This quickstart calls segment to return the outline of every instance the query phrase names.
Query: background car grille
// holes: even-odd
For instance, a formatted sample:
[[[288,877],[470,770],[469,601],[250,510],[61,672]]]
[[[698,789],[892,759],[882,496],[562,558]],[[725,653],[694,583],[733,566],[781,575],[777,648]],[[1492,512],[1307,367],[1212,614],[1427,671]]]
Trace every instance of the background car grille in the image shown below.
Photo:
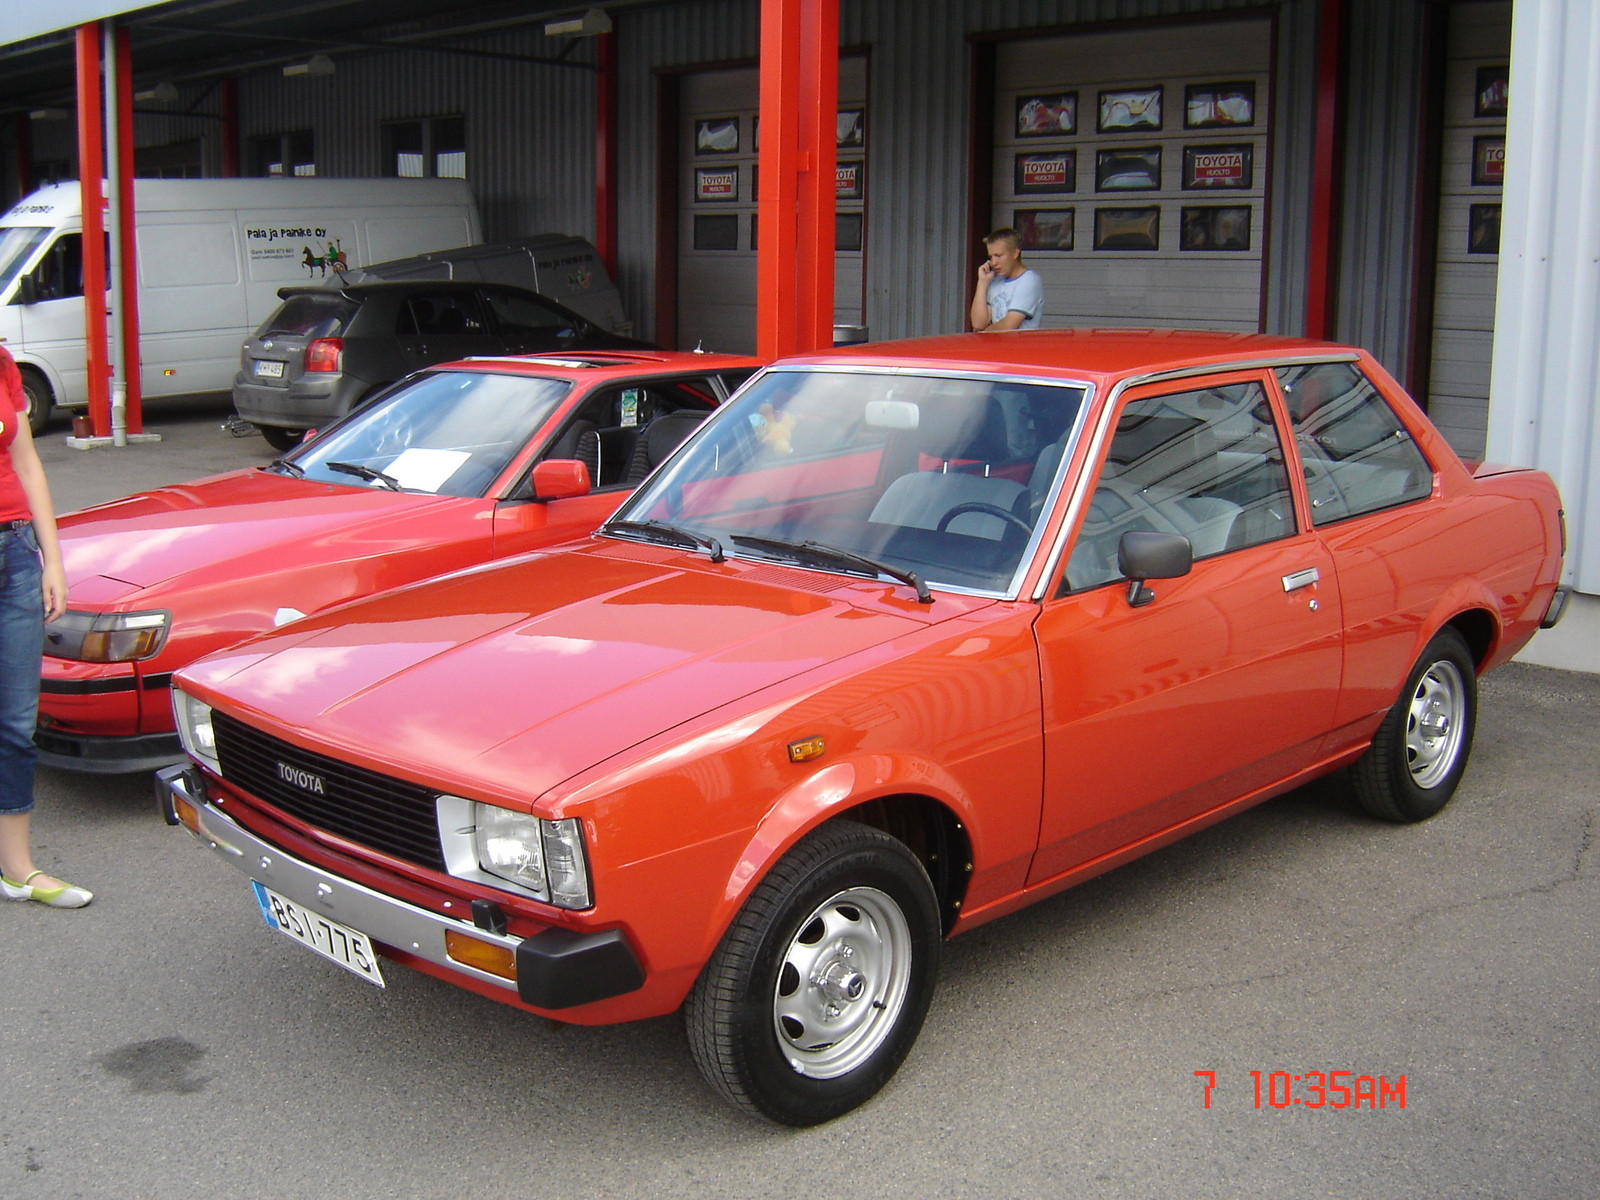
[[[446,869],[436,826],[435,791],[301,749],[219,712],[212,713],[222,774],[229,782],[309,824],[393,856],[439,872]],[[289,781],[302,772],[321,780],[322,793]]]

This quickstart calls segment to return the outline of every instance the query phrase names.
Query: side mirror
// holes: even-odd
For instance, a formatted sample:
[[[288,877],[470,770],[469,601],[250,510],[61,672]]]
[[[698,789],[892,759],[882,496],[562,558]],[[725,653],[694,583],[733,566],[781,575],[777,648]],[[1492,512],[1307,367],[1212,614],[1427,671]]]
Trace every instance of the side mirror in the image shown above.
[[[21,277],[18,282],[18,289],[16,295],[16,302],[27,305],[31,305],[37,302],[38,298],[37,284],[33,275],[27,274]]]
[[[587,465],[580,461],[571,459],[548,459],[535,465],[530,478],[529,499],[540,502],[586,495],[591,492],[592,486]]]
[[[1145,580],[1181,577],[1189,573],[1193,563],[1192,545],[1186,537],[1173,533],[1142,531],[1131,531],[1122,535],[1118,548],[1118,564],[1120,572],[1129,579],[1127,599],[1130,606],[1135,607],[1146,605],[1155,599],[1155,593],[1144,585]]]

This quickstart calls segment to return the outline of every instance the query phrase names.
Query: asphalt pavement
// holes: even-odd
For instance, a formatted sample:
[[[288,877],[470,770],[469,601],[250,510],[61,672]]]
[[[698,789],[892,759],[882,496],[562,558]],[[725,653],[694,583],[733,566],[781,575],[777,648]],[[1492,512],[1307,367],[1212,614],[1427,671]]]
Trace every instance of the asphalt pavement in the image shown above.
[[[85,911],[0,904],[0,1200],[230,1198],[638,1197],[653,1200],[839,1195],[930,1200],[947,1197],[1574,1197],[1593,1194],[1600,1150],[1593,1081],[1600,1076],[1600,876],[1595,856],[1600,747],[1600,677],[1514,664],[1484,681],[1477,744],[1461,792],[1437,819],[1399,828],[1362,817],[1336,779],[1305,788],[947,945],[941,981],[922,1037],[896,1079],[868,1106],[817,1130],[784,1131],[735,1115],[698,1080],[676,1018],[598,1029],[558,1026],[386,963],[387,989],[370,987],[265,928],[243,877],[156,818],[149,779],[40,772],[35,822],[38,864],[97,890]],[[274,457],[259,437],[231,437],[225,407],[193,406],[151,414],[159,444],[72,450],[53,429],[41,451],[62,509]]]

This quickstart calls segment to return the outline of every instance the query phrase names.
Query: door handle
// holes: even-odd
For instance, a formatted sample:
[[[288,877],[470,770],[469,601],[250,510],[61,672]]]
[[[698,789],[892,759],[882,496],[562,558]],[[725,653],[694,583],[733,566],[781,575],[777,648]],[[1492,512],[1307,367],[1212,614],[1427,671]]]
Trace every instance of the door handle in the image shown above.
[[[1286,593],[1305,587],[1317,584],[1320,579],[1319,571],[1315,568],[1310,568],[1282,576],[1283,587]]]

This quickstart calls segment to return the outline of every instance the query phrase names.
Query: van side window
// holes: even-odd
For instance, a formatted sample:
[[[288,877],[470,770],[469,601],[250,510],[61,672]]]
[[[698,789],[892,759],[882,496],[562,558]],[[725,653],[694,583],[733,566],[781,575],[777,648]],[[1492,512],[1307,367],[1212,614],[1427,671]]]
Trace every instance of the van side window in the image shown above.
[[[1068,564],[1064,590],[1080,590],[1120,579],[1117,548],[1123,534],[1132,531],[1175,532],[1189,538],[1196,560],[1292,535],[1295,531],[1294,510],[1282,445],[1263,386],[1247,382],[1131,400],[1123,409]]]
[[[1311,499],[1313,524],[1320,526],[1424,498],[1432,492],[1432,469],[1406,427],[1374,385],[1350,362],[1337,362],[1278,368],[1276,374],[1287,401]]]
[[[82,234],[70,233],[62,236],[54,242],[33,272],[38,300],[43,301],[83,296],[83,273]]]

